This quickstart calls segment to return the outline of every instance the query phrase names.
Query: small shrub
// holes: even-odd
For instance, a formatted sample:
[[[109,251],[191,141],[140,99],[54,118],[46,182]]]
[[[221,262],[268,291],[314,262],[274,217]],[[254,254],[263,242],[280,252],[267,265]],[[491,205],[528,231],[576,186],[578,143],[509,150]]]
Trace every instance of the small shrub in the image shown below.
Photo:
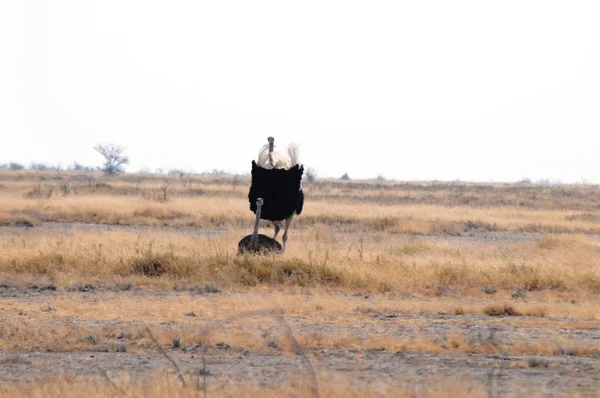
[[[201,294],[216,294],[221,293],[221,292],[220,288],[219,290],[216,285],[210,283],[206,283],[204,286],[198,285],[191,287],[186,290],[191,293],[203,295]],[[174,289],[176,290],[180,290],[179,286],[175,286]]]
[[[309,183],[313,183],[315,182],[317,178],[317,174],[316,170],[312,168],[308,168],[305,174],[306,178]]]
[[[544,318],[547,314],[546,308],[540,307],[532,309],[526,311],[523,315],[527,316]]]
[[[393,217],[378,217],[368,221],[368,223],[374,231],[386,231],[395,227],[398,225],[398,219]]]
[[[549,236],[544,236],[537,239],[535,243],[538,248],[545,250],[554,249],[561,246],[563,242],[560,238]]]
[[[486,286],[480,289],[485,293],[489,295],[495,294],[497,291],[497,289],[495,287],[491,286]]]
[[[147,250],[136,257],[132,258],[130,262],[133,273],[151,277],[158,277],[168,273],[173,273],[176,258],[173,254],[167,253],[152,253],[151,249]]]
[[[456,307],[453,312],[453,314],[457,316],[464,315],[465,313],[465,312],[464,308],[460,307]]]
[[[497,305],[490,306],[486,307],[483,311],[485,315],[492,316],[520,316],[521,314],[513,307],[509,304],[504,304],[503,306]]]
[[[44,171],[49,169],[49,166],[39,163],[31,163],[28,169],[40,171]]]
[[[80,283],[76,283],[68,290],[72,291],[81,292],[86,292],[95,291],[96,287],[92,284],[86,283],[87,284]]]
[[[97,336],[93,335],[85,335],[81,340],[86,343],[90,345],[97,345],[99,341],[99,339]]]
[[[338,271],[326,266],[317,265],[306,262],[300,259],[287,259],[282,262],[269,258],[249,256],[244,256],[233,261],[233,265],[238,277],[243,284],[251,285],[255,285],[259,283],[275,283],[279,284],[284,283],[302,286],[308,286],[317,284],[321,284],[337,286],[343,285],[343,279],[342,274]]]
[[[550,361],[546,359],[537,357],[532,357],[528,359],[528,366],[531,368],[536,368],[541,367],[548,368],[550,364]]]
[[[35,227],[37,222],[30,217],[25,215],[19,214],[12,214],[4,213],[0,211],[0,226],[10,226],[31,227]]]
[[[458,285],[463,284],[471,278],[472,271],[465,267],[457,267],[453,265],[449,264],[444,264],[436,266],[434,273],[436,279],[439,285],[454,286]]]
[[[522,288],[517,288],[512,292],[511,297],[514,299],[525,299],[527,296],[527,290],[526,290]]]
[[[52,196],[54,188],[50,187],[43,187],[39,182],[33,189],[29,191],[24,195],[26,199],[48,199]]]
[[[121,343],[114,345],[114,351],[118,353],[123,353],[127,352],[127,348],[126,344],[122,343]]]
[[[23,170],[25,167],[21,164],[13,162],[11,162],[10,164],[9,162],[8,168],[11,170]]]
[[[575,221],[594,222],[599,222],[600,220],[600,215],[595,213],[587,212],[583,213],[570,215],[565,216],[565,220],[570,221]]]
[[[214,294],[221,293],[221,290],[220,290],[213,284],[208,283],[204,285],[204,292],[208,294]]]
[[[484,231],[486,232],[497,231],[498,229],[497,225],[477,220],[473,221],[474,220],[467,220],[467,221],[463,223],[463,230],[464,232],[475,231]]]

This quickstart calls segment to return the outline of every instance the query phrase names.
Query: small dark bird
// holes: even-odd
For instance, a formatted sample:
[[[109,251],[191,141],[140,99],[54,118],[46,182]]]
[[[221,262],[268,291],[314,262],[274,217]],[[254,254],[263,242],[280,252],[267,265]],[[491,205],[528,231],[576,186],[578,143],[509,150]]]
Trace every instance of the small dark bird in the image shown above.
[[[277,241],[275,239],[262,234],[258,234],[261,211],[262,206],[264,202],[262,198],[258,198],[256,204],[256,217],[253,234],[246,236],[239,241],[238,246],[238,255],[246,253],[257,253],[278,252],[282,252],[282,245]]]

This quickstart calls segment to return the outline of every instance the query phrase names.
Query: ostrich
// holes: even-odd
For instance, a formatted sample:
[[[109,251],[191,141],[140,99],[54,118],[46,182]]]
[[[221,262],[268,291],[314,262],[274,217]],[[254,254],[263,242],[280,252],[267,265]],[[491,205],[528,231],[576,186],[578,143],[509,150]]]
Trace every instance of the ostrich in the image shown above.
[[[274,226],[274,235],[272,239],[276,239],[282,227],[283,220],[285,223],[284,232],[282,238],[282,252],[285,252],[289,229],[295,215],[301,214],[303,208],[304,196],[301,185],[304,168],[298,161],[298,149],[296,145],[289,145],[288,150],[289,158],[274,151],[274,137],[268,137],[268,145],[263,146],[259,153],[258,162],[252,160],[252,181],[248,196],[251,210],[256,213],[259,218],[271,221]],[[264,199],[260,212],[256,201],[260,198]]]
[[[261,209],[264,202],[262,198],[258,198],[256,202],[256,217],[254,227],[253,234],[246,236],[239,241],[238,246],[238,254],[243,254],[247,252],[252,252],[254,253],[270,251],[277,252],[282,252],[282,245],[274,239],[262,234],[258,234],[260,218],[261,216]]]

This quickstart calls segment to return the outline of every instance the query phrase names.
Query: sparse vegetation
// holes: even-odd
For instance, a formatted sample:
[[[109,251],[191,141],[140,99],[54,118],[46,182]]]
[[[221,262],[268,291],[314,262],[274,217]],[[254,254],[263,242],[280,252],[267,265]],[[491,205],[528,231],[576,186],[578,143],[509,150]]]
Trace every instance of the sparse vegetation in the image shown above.
[[[286,255],[236,256],[236,242],[251,230],[252,220],[247,201],[248,176],[229,176],[222,172],[106,175],[99,171],[38,168],[34,170],[0,170],[0,294],[4,310],[0,335],[0,364],[3,353],[66,352],[76,355],[86,352],[114,355],[162,355],[141,323],[147,321],[160,347],[181,362],[189,386],[207,377],[208,391],[221,396],[232,390],[219,390],[209,363],[188,362],[190,355],[200,358],[295,355],[294,340],[313,362],[326,355],[382,355],[381,362],[413,355],[453,358],[515,357],[506,364],[511,368],[565,373],[567,357],[580,362],[600,356],[595,339],[600,319],[600,244],[597,208],[600,204],[598,187],[529,184],[401,183],[390,181],[316,180],[306,187],[307,200]],[[112,382],[102,388],[141,394],[140,387],[111,377]],[[261,312],[274,307],[289,322],[288,333],[275,327],[274,318]],[[1,390],[0,395],[38,391],[32,384]],[[246,312],[254,314],[242,320],[235,317]],[[487,381],[471,376],[473,385]],[[167,395],[179,395],[174,386]],[[329,387],[319,386],[324,395]]]
[[[308,168],[305,173],[306,179],[309,183],[314,183],[317,179],[318,174],[316,170],[313,168]]]

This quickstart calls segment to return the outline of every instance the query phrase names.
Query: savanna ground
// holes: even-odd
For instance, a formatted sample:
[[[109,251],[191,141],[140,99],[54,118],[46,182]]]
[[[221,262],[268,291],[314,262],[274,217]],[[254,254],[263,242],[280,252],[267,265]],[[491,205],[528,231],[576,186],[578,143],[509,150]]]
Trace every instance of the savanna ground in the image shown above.
[[[250,178],[229,176],[131,174],[111,177],[96,173],[68,172],[0,171],[0,396],[424,396],[600,396],[600,189],[596,186],[547,186],[527,184],[410,183],[321,180],[304,184],[306,199],[303,213],[293,222],[286,255],[236,256],[238,240],[251,232],[253,217],[246,197]]]

